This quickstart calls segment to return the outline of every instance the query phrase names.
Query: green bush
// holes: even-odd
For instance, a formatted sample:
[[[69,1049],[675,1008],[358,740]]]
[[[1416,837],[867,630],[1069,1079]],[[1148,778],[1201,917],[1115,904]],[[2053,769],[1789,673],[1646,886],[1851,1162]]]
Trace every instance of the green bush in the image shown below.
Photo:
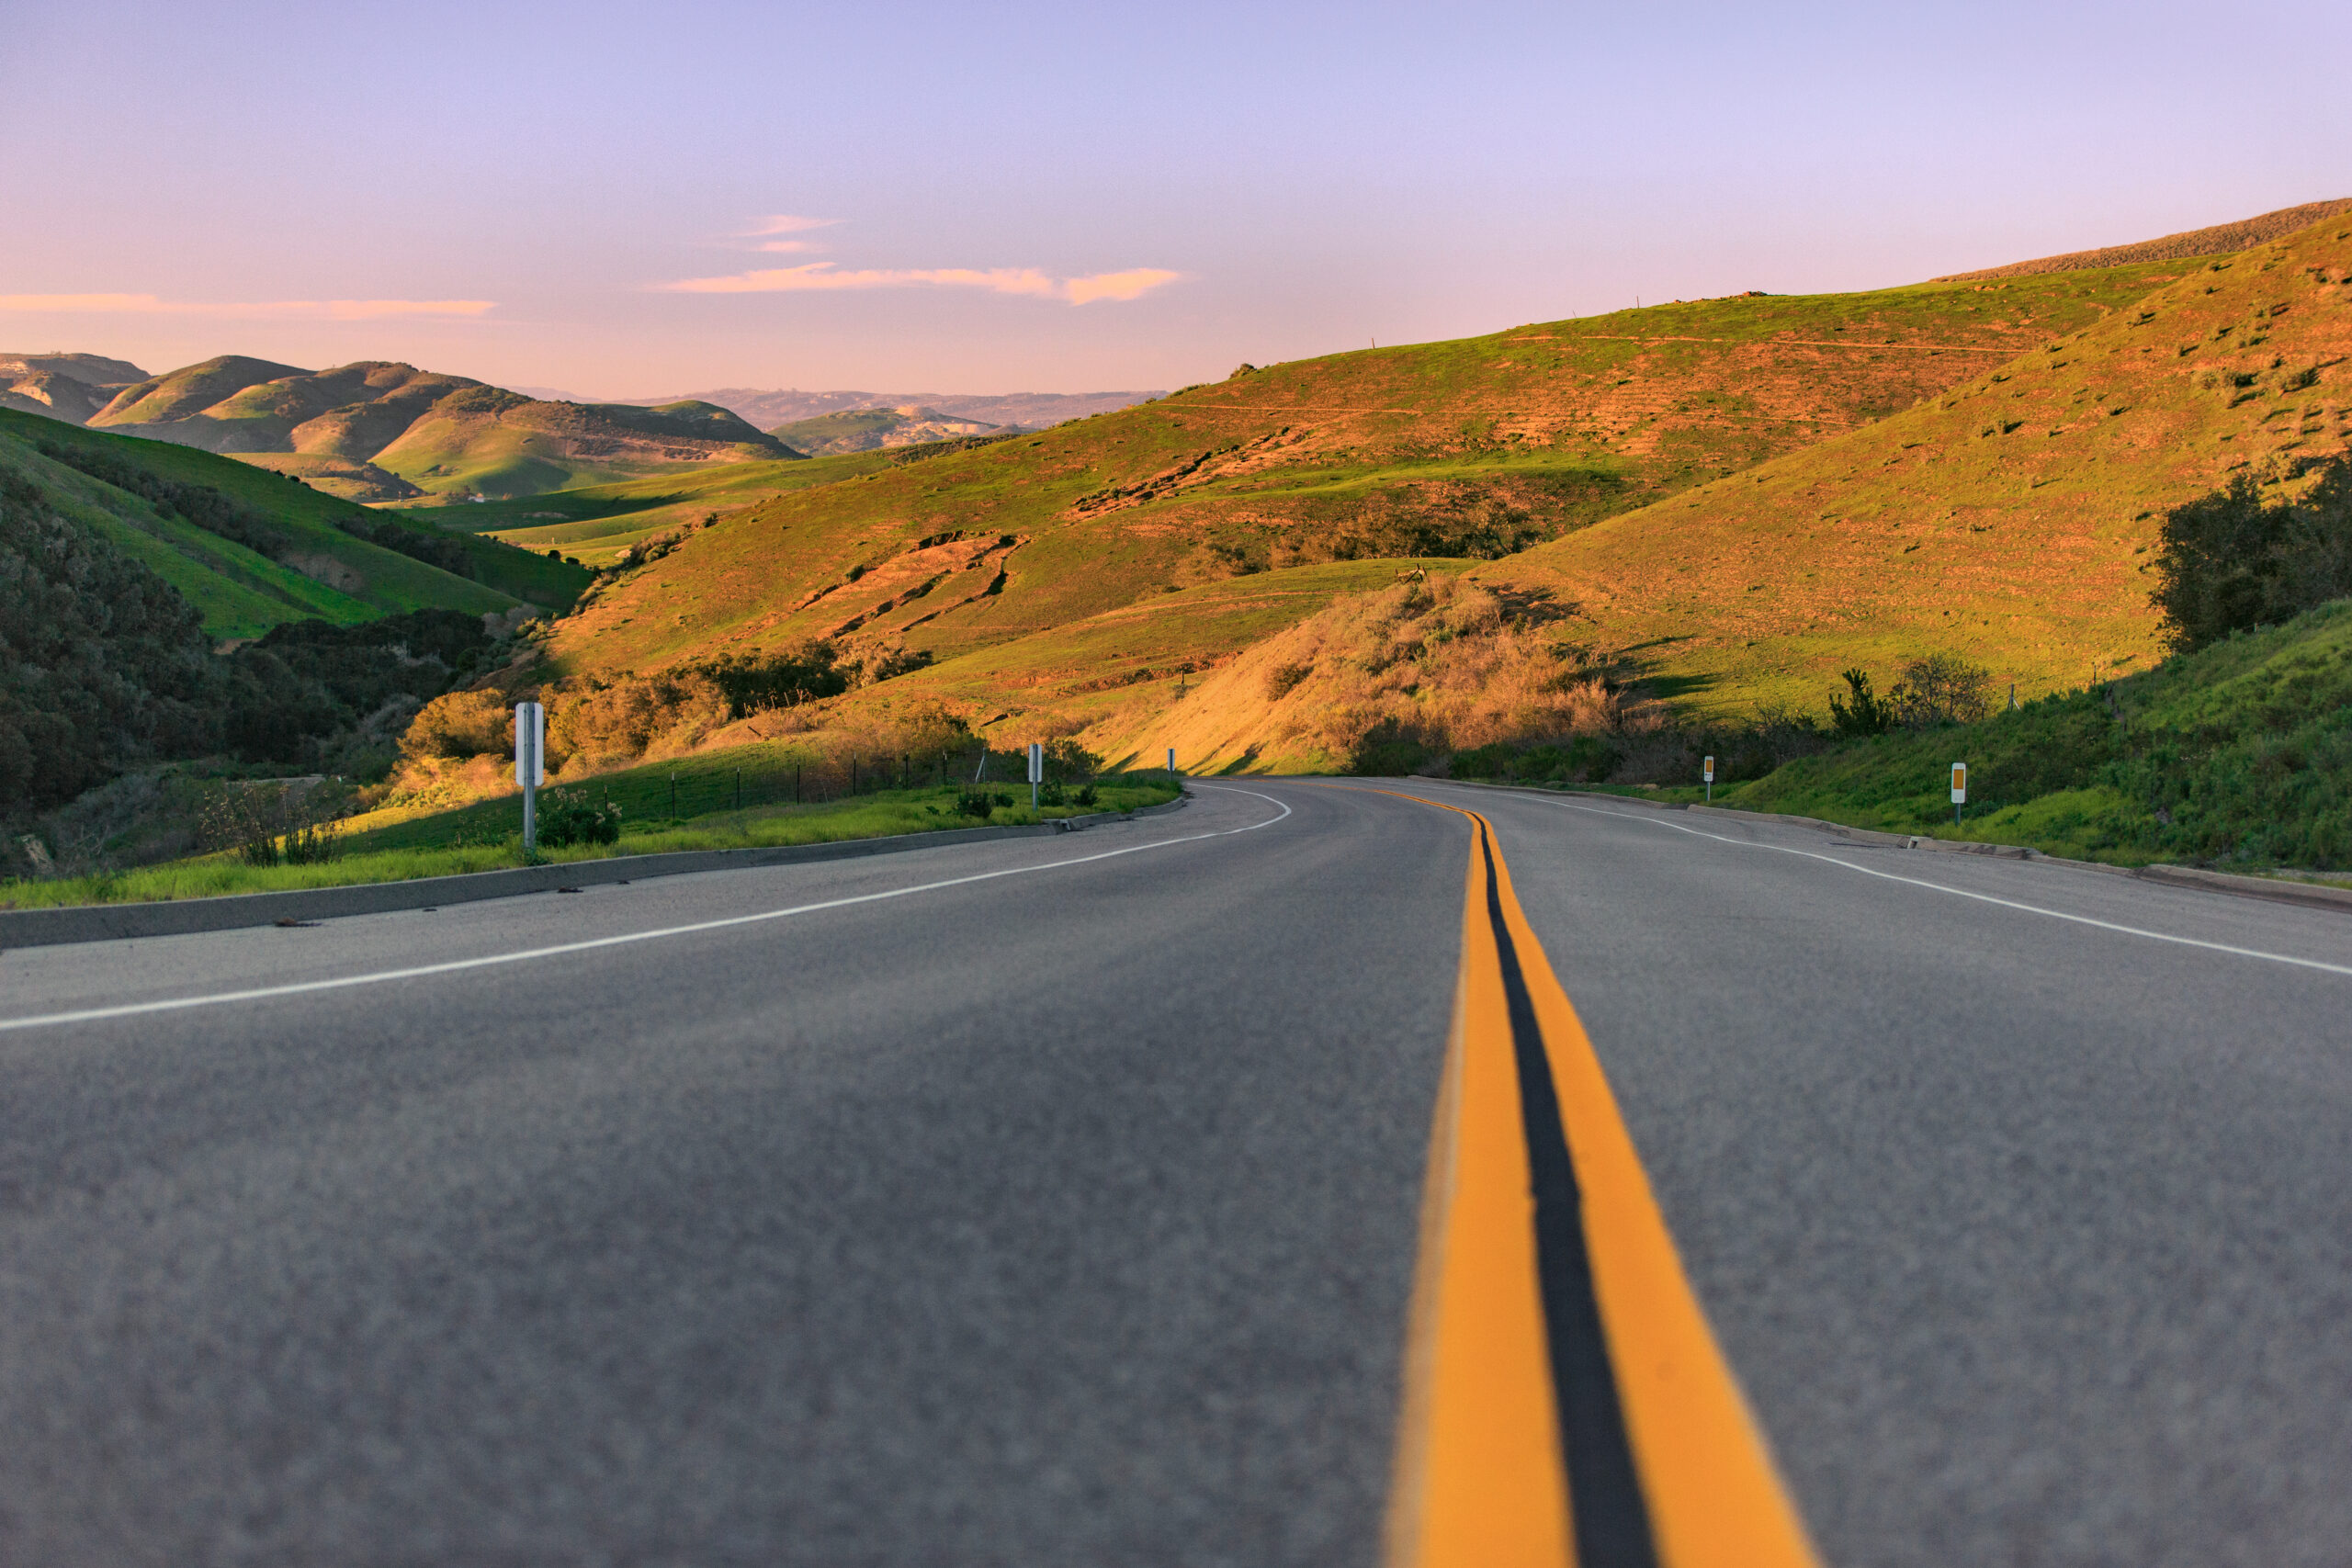
[[[537,808],[537,837],[540,847],[560,848],[579,844],[613,844],[618,842],[623,810],[619,805],[609,801],[592,805],[580,791],[556,788],[540,796]]]
[[[2254,475],[2243,471],[2226,488],[2168,512],[2163,521],[2154,603],[2164,617],[2167,636],[2176,651],[2194,651],[2237,632],[2284,622],[2329,600],[2352,594],[2352,459],[2333,461],[2314,486],[2301,499],[2269,499]]]

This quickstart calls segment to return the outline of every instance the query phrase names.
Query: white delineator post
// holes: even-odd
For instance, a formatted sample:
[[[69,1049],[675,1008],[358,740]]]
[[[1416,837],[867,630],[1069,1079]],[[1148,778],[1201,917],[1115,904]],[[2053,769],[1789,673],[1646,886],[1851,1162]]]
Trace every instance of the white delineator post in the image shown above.
[[[1966,795],[1967,766],[1966,762],[1956,762],[1951,765],[1951,796],[1954,808],[1956,827],[1960,825]]]
[[[1702,766],[1702,780],[1706,788],[1706,799],[1710,804],[1712,800],[1712,785],[1713,781],[1715,769],[1715,760],[1711,754],[1703,758]]]
[[[1033,814],[1039,808],[1039,788],[1044,777],[1043,748],[1041,743],[1032,742],[1028,749],[1028,780],[1032,786],[1032,799]]]
[[[539,702],[521,702],[515,707],[515,777],[523,792],[523,848],[526,856],[536,853],[536,793],[544,781],[544,707]]]
[[[1175,748],[1170,747],[1166,750],[1167,761],[1167,771],[1170,776],[1170,784],[1175,784],[1177,774]]]

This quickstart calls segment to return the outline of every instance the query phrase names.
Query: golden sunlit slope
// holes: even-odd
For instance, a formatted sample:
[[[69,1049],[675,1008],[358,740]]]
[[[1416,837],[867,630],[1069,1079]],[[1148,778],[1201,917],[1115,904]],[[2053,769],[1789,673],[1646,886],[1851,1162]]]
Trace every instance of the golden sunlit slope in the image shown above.
[[[1499,555],[1860,425],[2132,302],[2177,272],[2151,265],[1986,285],[1931,285],[1836,297],[1739,297],[1536,326],[1462,341],[1356,353],[1245,372],[1155,401],[964,451],[902,448],[890,467],[723,513],[711,527],[684,526],[676,547],[610,585],[556,633],[558,667],[573,671],[649,670],[707,654],[757,651],[819,636],[861,649],[899,646],[946,660],[1136,604],[1147,596],[1278,568],[1395,557]]]
[[[1725,712],[1785,702],[1817,711],[1840,669],[1859,663],[1884,675],[1904,658],[1946,649],[1968,656],[2028,694],[2081,684],[2096,671],[2143,667],[2159,651],[2147,570],[2162,510],[2211,491],[2241,468],[2280,485],[2347,446],[2346,362],[2352,355],[2352,217],[2335,217],[2276,243],[2200,265],[2138,307],[2060,337],[1889,419],[1476,571],[1475,581],[1574,610],[1563,629],[1578,643],[1634,660],[1661,694]]]

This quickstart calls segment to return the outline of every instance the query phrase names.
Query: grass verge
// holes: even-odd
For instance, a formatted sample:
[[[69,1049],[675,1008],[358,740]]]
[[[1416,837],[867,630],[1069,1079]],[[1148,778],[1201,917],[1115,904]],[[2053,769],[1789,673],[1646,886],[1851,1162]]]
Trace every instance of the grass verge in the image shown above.
[[[230,851],[129,872],[50,881],[0,883],[0,908],[24,908],[172,900],[392,882],[510,868],[524,863],[518,831],[492,837],[476,807],[400,825],[409,842],[394,847],[369,843],[370,835],[356,835],[338,857],[320,863],[260,867],[244,864]],[[1177,790],[1163,782],[1098,781],[1095,805],[1029,806],[997,806],[986,819],[957,812],[956,786],[889,791],[814,805],[778,805],[710,813],[687,820],[651,820],[629,824],[616,845],[578,845],[540,852],[540,863],[561,863],[655,853],[831,842],[989,825],[1012,826],[1107,810],[1131,810],[1173,799]],[[481,804],[508,807],[519,818],[519,799]],[[1012,786],[997,786],[1000,796],[1014,795]]]

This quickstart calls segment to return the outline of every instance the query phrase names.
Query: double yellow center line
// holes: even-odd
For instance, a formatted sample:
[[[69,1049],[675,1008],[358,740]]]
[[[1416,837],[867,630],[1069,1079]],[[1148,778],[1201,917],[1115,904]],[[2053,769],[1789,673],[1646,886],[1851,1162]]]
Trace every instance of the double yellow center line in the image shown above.
[[[1387,1545],[1391,1568],[1818,1568],[1818,1560],[1688,1281],[1596,1054],[1518,904],[1491,823],[1476,812],[1405,795],[1465,816],[1473,826],[1457,1011],[1431,1144]]]

